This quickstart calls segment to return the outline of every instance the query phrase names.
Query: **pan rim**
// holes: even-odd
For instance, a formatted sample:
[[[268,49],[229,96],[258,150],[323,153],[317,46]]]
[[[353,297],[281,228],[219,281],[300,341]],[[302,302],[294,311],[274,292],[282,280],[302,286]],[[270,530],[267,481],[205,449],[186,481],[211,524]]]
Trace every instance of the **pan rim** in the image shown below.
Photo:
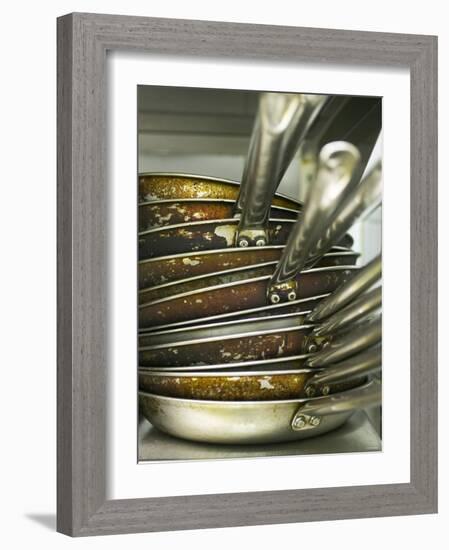
[[[201,289],[197,289],[163,298],[146,303],[137,305],[140,310],[141,309],[176,299],[182,298],[203,292],[236,286],[240,284],[247,284],[270,279],[270,275],[263,276],[227,283],[219,285],[215,285]],[[301,271],[301,274],[322,271],[329,271],[333,270],[338,271],[343,271],[347,270],[352,271],[356,271],[361,268],[358,266],[324,266],[326,267],[313,268]]]
[[[321,371],[324,369],[314,369],[310,368],[285,370],[276,371],[270,370],[262,371],[239,371],[229,373],[220,371],[210,372],[198,372],[198,373],[183,371],[178,372],[174,371],[153,370],[149,369],[142,371],[139,367],[138,374],[160,377],[167,376],[173,378],[210,378],[214,377],[235,378],[248,377],[285,375],[306,374],[316,373]]]
[[[209,277],[221,276],[225,276],[228,274],[238,273],[247,270],[252,270],[260,267],[261,268],[273,265],[277,265],[278,260],[272,260],[272,261],[240,266],[220,271],[216,271],[184,278],[165,282],[161,284],[143,288],[138,290],[139,296],[143,295],[152,291],[162,288],[184,284],[194,281]]]
[[[266,322],[270,320],[275,321],[279,319],[287,319],[297,317],[305,317],[313,310],[306,310],[299,312],[293,312],[270,316],[263,316],[249,319],[237,320],[231,320],[224,326],[230,326],[234,325],[248,323]],[[157,336],[167,334],[177,334],[183,331],[192,330],[190,331],[201,330],[223,326],[223,323],[217,322],[216,323],[195,325],[191,327],[181,327],[172,329],[156,331],[150,333],[151,336]],[[145,335],[139,333],[139,337]]]
[[[237,218],[223,218],[221,219],[202,220],[198,221],[186,222],[178,224],[173,224],[154,228],[140,232],[138,232],[138,237],[143,236],[154,233],[161,232],[165,230],[177,229],[185,227],[190,227],[192,226],[197,227],[203,225],[211,224],[224,225],[237,225],[241,221]],[[294,224],[297,220],[278,218],[270,218],[269,222],[280,223]]]
[[[235,204],[236,201],[232,199],[220,198],[212,198],[200,197],[196,198],[192,197],[193,198],[183,198],[165,199],[161,199],[138,202],[138,207],[151,206],[156,206],[162,203],[192,203],[196,202],[205,203],[216,203]],[[272,208],[287,212],[298,214],[300,211],[295,209],[276,205],[272,203]]]
[[[168,323],[164,325],[157,325],[153,327],[140,328],[138,331],[138,335],[150,334],[160,329],[164,330],[168,327],[173,326],[173,329],[180,328],[185,328],[181,325],[188,323],[183,326],[194,328],[196,321],[216,320],[214,319],[222,320],[234,316],[242,316],[248,313],[256,312],[264,310],[270,311],[277,308],[282,308],[290,306],[300,305],[301,303],[310,301],[321,300],[329,296],[332,293],[323,293],[325,294],[316,295],[309,298],[305,298],[289,302],[285,302],[281,304],[270,304],[266,306],[260,306],[256,308],[250,308],[243,310],[233,312],[229,312],[212,316],[199,318],[173,323]],[[259,317],[251,317],[247,319],[239,319],[242,320],[255,320]]]
[[[139,347],[137,351],[150,351],[156,349],[162,349],[172,347],[172,348],[183,347],[189,345],[195,345],[201,343],[229,340],[239,338],[248,338],[254,336],[263,336],[271,334],[274,334],[311,329],[311,330],[317,325],[313,324],[308,325],[303,325],[292,327],[273,329],[262,331],[250,331],[246,333],[241,333],[212,337],[200,338],[178,342],[173,342],[166,344],[157,344],[150,346]]]
[[[140,260],[138,262],[139,266],[141,264],[154,262],[162,260],[167,260],[191,256],[210,255],[224,253],[234,253],[246,251],[277,249],[281,249],[285,248],[285,245],[269,245],[261,247],[252,246],[243,248],[241,247],[233,247],[200,251],[192,251],[163,256],[154,257]],[[322,256],[343,255],[356,255],[360,258],[361,253],[353,250],[350,248],[336,245],[332,247],[333,252],[328,252]]]
[[[241,365],[242,366],[252,366],[264,363],[286,362],[305,359],[305,360],[314,354],[308,353],[306,354],[295,355],[289,356],[284,356],[277,358],[262,359],[246,361],[241,361],[230,363],[223,363],[212,365],[183,366],[179,367],[164,367],[168,369],[185,368],[193,369],[196,368],[204,369],[209,368],[222,368],[224,369],[237,368]],[[147,367],[139,365],[138,368],[144,370],[148,369],[152,369],[155,367]],[[308,368],[319,369],[322,367],[306,367]]]
[[[193,404],[197,405],[200,404],[218,406],[224,405],[226,407],[236,406],[257,407],[261,405],[270,406],[276,405],[303,404],[311,401],[315,403],[326,400],[330,396],[324,396],[308,397],[283,400],[254,400],[242,401],[221,400],[194,399],[175,397],[165,396],[139,390],[137,394],[165,401],[184,402],[191,405]],[[354,390],[355,389],[362,389],[368,387],[373,384],[373,380],[369,380],[360,386],[332,394],[334,397]]]
[[[221,183],[230,184],[239,188],[241,187],[241,183],[237,181],[224,178],[219,178],[215,176],[192,174],[180,172],[140,172],[137,178],[150,176],[163,177],[174,177],[191,178],[202,179],[210,181],[217,183]],[[292,198],[285,194],[276,192],[274,196],[286,199],[300,206],[303,206],[303,203],[296,199]]]

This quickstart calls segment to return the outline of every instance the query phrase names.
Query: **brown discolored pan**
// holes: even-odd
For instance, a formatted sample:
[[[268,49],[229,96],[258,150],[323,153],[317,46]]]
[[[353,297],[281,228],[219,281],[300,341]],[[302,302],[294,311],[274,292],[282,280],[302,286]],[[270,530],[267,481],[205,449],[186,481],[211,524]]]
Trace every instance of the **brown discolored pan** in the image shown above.
[[[143,347],[139,349],[139,365],[146,367],[159,366],[182,366],[225,363],[255,360],[301,354],[307,341],[307,335],[311,333],[313,326],[309,325],[301,325],[303,326],[254,332],[240,333],[201,339]]]
[[[225,324],[245,320],[257,320],[261,318],[268,318],[274,316],[290,314],[295,314],[306,311],[312,311],[318,304],[323,299],[329,295],[329,293],[309,298],[274,305],[264,306],[236,312],[227,313],[215,316],[203,317],[181,322],[140,329],[138,333],[142,335],[163,330],[172,330],[202,325],[216,324],[219,323]]]
[[[253,308],[262,307],[267,304],[267,287],[270,281],[270,275],[256,278],[198,290],[161,299],[148,304],[139,304],[139,328],[143,328],[233,312]],[[350,277],[357,268],[352,266],[337,266],[333,267],[316,268],[301,272],[297,277],[298,283],[298,300],[332,292]]]
[[[253,401],[281,399],[291,399],[306,397],[305,387],[308,380],[321,369],[306,369],[279,371],[262,370],[258,372],[242,372],[234,374],[224,372],[212,373],[203,372],[192,374],[181,372],[169,372],[139,369],[139,389],[148,392],[165,396],[184,398],[188,399],[238,401]],[[366,381],[365,377],[352,379],[329,384],[326,394],[350,389],[360,385]],[[322,395],[318,392],[315,396]]]
[[[240,184],[234,181],[205,176],[169,173],[142,173],[139,177],[139,202],[173,199],[191,199],[195,198],[216,199],[228,199],[233,201],[237,200],[240,190]],[[302,207],[301,203],[278,193],[273,198],[273,205],[291,209],[298,210]]]
[[[158,227],[189,222],[233,218],[235,201],[216,199],[173,199],[162,201],[152,201],[139,204],[138,215],[138,223],[140,232]],[[299,211],[275,206],[271,208],[270,217],[276,218],[296,220]]]
[[[206,250],[214,250],[234,247],[236,232],[240,221],[235,218],[225,219],[200,221],[166,226],[141,232],[138,236],[140,260],[173,254],[178,254]],[[268,226],[269,239],[270,243],[277,245],[285,244],[295,220],[271,219]]]
[[[203,275],[240,267],[278,261],[284,248],[282,245],[273,246],[241,248],[232,248],[221,250],[212,250],[165,256],[140,261],[138,267],[139,289],[160,285],[181,279]],[[331,252],[321,258],[315,267],[320,267],[336,265],[354,265],[360,254],[342,247],[334,247]]]

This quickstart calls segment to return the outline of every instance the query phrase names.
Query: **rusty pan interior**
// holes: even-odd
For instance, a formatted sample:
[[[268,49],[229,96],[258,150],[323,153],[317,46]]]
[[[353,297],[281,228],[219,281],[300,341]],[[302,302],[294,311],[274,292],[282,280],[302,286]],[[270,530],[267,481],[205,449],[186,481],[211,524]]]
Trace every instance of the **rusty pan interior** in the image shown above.
[[[240,184],[234,181],[214,177],[177,173],[153,173],[147,172],[139,174],[139,202],[143,202],[172,199],[191,199],[196,198],[237,200],[240,190]],[[299,210],[303,207],[300,202],[279,193],[276,193],[272,200],[273,205],[295,210]]]
[[[307,396],[305,389],[306,382],[321,369],[304,369],[277,371],[263,370],[256,372],[241,372],[237,373],[221,372],[208,373],[203,372],[191,374],[183,372],[168,372],[146,369],[148,370],[139,370],[139,389],[151,393],[167,396],[190,399],[235,401],[285,399],[293,399]],[[326,393],[333,393],[350,389],[363,383],[367,377],[360,377],[353,379],[329,384],[329,389]]]

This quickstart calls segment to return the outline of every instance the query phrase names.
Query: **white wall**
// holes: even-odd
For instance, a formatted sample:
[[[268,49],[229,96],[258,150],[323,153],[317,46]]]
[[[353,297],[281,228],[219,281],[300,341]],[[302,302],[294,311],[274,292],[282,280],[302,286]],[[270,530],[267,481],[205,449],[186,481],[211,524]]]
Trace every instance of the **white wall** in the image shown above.
[[[319,4],[278,0],[268,5],[238,0],[225,2],[166,0],[160,3],[132,0],[111,2],[95,0],[28,2],[16,1],[3,4],[1,42],[2,69],[0,126],[2,133],[2,171],[0,213],[2,244],[2,283],[1,287],[3,392],[0,399],[2,426],[1,437],[1,541],[5,548],[41,547],[52,548],[118,548],[125,544],[138,548],[169,548],[175,545],[184,548],[278,548],[282,543],[309,548],[383,549],[398,545],[412,550],[432,545],[435,549],[443,547],[449,518],[448,477],[448,457],[447,426],[449,415],[443,394],[440,400],[441,496],[440,515],[247,528],[71,540],[54,533],[55,493],[55,129],[55,16],[72,11],[90,11],[155,16],[414,33],[440,34],[440,97],[446,99],[449,94],[449,38],[444,3],[436,0],[408,3],[379,0],[374,4],[345,0],[322,0]],[[444,162],[449,146],[449,129],[442,124],[440,143],[441,151],[441,205],[449,198],[448,190],[449,172]],[[448,387],[448,355],[442,354],[441,388]],[[448,121],[448,105],[442,101],[440,106],[441,120]],[[444,211],[441,217],[442,235],[448,230],[448,217]],[[448,298],[442,276],[441,297]],[[441,265],[444,270],[446,258],[445,253]]]

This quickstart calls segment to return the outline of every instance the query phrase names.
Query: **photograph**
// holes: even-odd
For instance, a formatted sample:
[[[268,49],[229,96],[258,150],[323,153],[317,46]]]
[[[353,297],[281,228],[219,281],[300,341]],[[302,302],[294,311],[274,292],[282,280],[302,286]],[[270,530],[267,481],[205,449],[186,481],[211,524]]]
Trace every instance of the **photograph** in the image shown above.
[[[382,451],[382,97],[308,93],[306,86],[296,92],[141,85],[137,86],[137,172],[136,176],[138,317],[136,380],[138,403],[136,422],[138,462],[206,460]]]

